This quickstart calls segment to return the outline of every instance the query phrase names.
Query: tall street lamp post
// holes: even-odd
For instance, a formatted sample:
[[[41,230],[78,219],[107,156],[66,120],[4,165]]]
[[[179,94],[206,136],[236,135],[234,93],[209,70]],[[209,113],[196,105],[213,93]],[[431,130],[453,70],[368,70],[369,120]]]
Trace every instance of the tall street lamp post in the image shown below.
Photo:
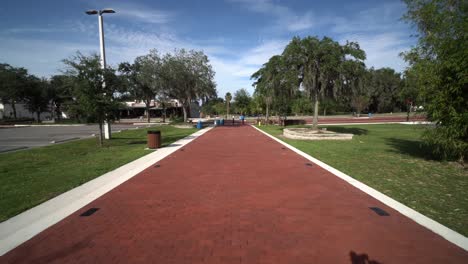
[[[100,44],[100,60],[102,69],[106,69],[105,45],[104,40],[103,17],[104,12],[105,13],[114,13],[116,12],[112,9],[106,8],[108,9],[98,10],[90,10],[86,11],[86,14],[91,15],[98,15],[99,32]],[[111,126],[107,119],[106,118],[104,125],[104,134],[106,139],[110,139],[111,137]],[[103,83],[103,87],[105,87],[105,80]]]

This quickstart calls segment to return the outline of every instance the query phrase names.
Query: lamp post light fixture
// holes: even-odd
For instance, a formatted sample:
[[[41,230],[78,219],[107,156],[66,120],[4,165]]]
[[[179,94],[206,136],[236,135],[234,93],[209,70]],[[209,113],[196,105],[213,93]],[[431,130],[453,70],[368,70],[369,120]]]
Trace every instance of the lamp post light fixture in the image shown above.
[[[90,10],[86,11],[86,14],[91,15],[98,15],[99,30],[100,46],[100,61],[102,69],[106,69],[105,45],[104,40],[103,15],[102,17],[102,15],[106,13],[115,13],[114,9],[106,8],[107,9],[97,10]],[[106,139],[110,139],[111,137],[111,126],[107,119],[106,121],[105,119],[104,128],[104,134]],[[105,87],[105,82],[103,82],[103,87]]]

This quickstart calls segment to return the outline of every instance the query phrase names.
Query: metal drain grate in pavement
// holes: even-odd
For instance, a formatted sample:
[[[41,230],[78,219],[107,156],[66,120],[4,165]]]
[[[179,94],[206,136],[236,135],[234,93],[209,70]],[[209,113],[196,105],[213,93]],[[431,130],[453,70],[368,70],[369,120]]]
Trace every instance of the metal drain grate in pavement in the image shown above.
[[[81,214],[80,216],[82,217],[86,217],[90,216],[99,210],[99,208],[91,208]]]
[[[390,216],[390,214],[384,210],[378,207],[369,207],[369,209],[370,209],[380,216]]]
[[[153,167],[155,168],[159,168],[161,166],[158,164]]]
[[[306,166],[312,167],[314,165],[311,163],[305,163]]]

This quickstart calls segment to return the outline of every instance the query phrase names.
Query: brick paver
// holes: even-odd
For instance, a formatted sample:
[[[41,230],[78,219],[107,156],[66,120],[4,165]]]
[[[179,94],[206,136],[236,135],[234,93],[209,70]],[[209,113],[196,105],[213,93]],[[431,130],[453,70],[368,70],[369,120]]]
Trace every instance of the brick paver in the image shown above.
[[[248,126],[216,128],[150,168],[0,258],[0,263],[213,263],[468,263],[468,253],[369,196]],[[391,216],[379,216],[368,207],[379,207],[388,212]],[[93,214],[84,218],[79,215],[90,208],[100,208]]]

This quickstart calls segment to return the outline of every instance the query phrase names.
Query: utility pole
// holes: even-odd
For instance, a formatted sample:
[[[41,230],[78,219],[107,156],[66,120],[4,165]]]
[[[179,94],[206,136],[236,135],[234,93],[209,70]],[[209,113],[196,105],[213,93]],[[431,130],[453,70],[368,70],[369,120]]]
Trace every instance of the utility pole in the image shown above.
[[[86,14],[91,15],[98,15],[99,32],[100,46],[100,60],[102,69],[106,69],[105,45],[104,38],[103,13],[114,13],[116,12],[112,9],[103,9],[103,10],[96,11],[98,10],[92,10],[86,11]],[[110,124],[108,119],[106,118],[103,129],[104,129],[104,133],[105,139],[111,139],[111,124]],[[103,83],[103,88],[105,88],[105,79]]]

